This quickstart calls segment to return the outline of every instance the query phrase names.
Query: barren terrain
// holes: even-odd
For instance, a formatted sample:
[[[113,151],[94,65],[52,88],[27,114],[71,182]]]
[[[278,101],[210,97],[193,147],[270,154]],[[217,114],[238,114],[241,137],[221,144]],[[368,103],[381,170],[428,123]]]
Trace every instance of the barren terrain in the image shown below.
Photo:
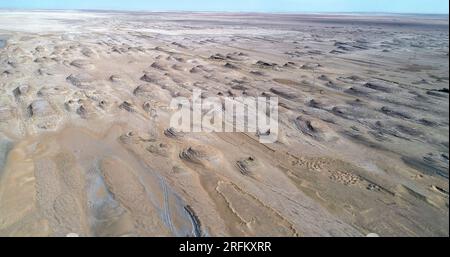
[[[72,232],[82,236],[364,236],[372,232],[382,236],[449,236],[449,117],[448,16],[404,16],[183,13],[145,13],[50,11],[21,12],[0,10],[0,236],[64,236]],[[202,89],[205,97],[274,96],[279,97],[279,138],[275,144],[261,144],[256,133],[182,133],[170,127],[169,121],[173,110],[169,106],[171,99],[177,96],[190,97],[194,88]]]

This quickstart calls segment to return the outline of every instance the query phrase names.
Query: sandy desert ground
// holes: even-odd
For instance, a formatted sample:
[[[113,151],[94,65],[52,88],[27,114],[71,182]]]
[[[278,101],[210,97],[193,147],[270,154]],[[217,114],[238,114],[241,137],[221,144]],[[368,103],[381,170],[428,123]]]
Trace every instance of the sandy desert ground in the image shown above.
[[[0,236],[64,236],[72,232],[82,236],[364,236],[370,232],[383,236],[449,236],[449,55],[448,16],[326,15],[199,13],[145,13],[50,11],[21,12],[2,10],[0,16]],[[174,110],[168,107],[173,96],[190,96],[193,88],[201,88],[206,96],[277,96],[279,101],[280,136],[275,144],[261,144],[256,133],[182,133],[170,127],[169,120]]]

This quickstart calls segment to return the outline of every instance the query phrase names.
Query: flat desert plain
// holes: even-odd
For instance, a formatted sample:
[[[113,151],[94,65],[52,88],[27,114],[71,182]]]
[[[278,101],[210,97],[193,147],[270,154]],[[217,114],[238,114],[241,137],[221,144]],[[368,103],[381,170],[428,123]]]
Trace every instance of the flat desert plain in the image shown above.
[[[168,13],[68,11],[15,11],[1,10],[0,16],[0,236],[63,236],[76,234],[80,236],[365,236],[371,232],[383,236],[449,236],[449,47],[448,16],[425,15],[194,13]],[[258,133],[248,132],[222,133],[182,132],[169,125],[175,110],[169,105],[174,97],[191,97],[193,89],[202,89],[202,97],[278,97],[279,134],[275,143],[260,143]]]

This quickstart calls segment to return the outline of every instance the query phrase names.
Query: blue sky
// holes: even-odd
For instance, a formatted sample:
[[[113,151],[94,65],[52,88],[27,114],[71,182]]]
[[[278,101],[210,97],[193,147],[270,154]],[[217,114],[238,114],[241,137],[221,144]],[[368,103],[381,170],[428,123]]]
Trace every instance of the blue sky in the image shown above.
[[[173,10],[196,11],[245,11],[268,12],[380,12],[403,13],[441,13],[448,14],[449,4],[448,0],[161,0],[65,0],[0,0],[0,8],[37,9],[95,9],[118,10],[143,10],[158,11]]]

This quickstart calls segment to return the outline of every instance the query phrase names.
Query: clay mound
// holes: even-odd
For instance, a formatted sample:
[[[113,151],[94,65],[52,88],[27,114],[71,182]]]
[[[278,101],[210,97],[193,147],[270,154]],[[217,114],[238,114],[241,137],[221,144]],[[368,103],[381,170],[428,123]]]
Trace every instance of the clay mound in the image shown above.
[[[245,54],[241,52],[233,52],[235,53],[230,53],[226,55],[226,58],[233,61],[243,61],[248,59],[246,54]]]
[[[179,71],[185,71],[187,70],[184,66],[176,64],[175,64],[170,67],[173,69]]]
[[[438,91],[440,90],[430,90],[426,92],[427,95],[441,98],[448,98],[449,96],[448,92],[443,91],[445,90]]]
[[[290,100],[298,98],[298,94],[295,92],[290,90],[283,87],[274,87],[270,89],[271,92],[283,98]]]
[[[256,66],[260,67],[261,68],[277,68],[278,66],[278,64],[277,63],[273,63],[265,62],[260,60],[256,62]]]
[[[387,93],[392,93],[395,91],[397,91],[397,89],[390,85],[385,84],[387,83],[373,82],[369,82],[363,85],[365,86],[365,87],[382,92]]]
[[[72,74],[67,77],[66,80],[74,86],[81,88],[84,88],[89,87],[94,80],[94,78],[88,74],[84,73],[81,73],[77,74]]]
[[[18,98],[25,95],[29,92],[30,88],[28,85],[21,85],[19,86],[13,90],[13,93],[16,98]]]
[[[66,92],[67,94],[67,88],[66,88],[62,86],[44,86],[38,90],[36,94],[41,97],[51,97],[57,95],[64,95]]]
[[[119,106],[119,108],[131,113],[136,112],[136,107],[131,103],[127,101],[122,102]]]
[[[444,154],[439,155],[431,153],[429,153],[421,158],[408,156],[404,156],[401,158],[404,163],[409,166],[417,170],[426,175],[433,176],[439,176],[445,179],[449,180],[448,157]]]
[[[369,97],[371,93],[375,92],[374,91],[365,89],[365,88],[354,86],[349,88],[344,91],[346,93],[355,96],[360,96]]]
[[[209,59],[214,60],[220,60],[218,61],[226,60],[226,56],[223,55],[219,53],[218,53],[216,54],[215,54],[209,57]]]
[[[182,151],[181,151],[179,155],[180,159],[181,159],[187,162],[203,166],[208,166],[208,164],[211,164],[215,162],[219,161],[220,157],[219,153],[214,149],[210,147],[202,145],[196,145],[198,146],[193,146],[186,148]]]
[[[151,83],[157,83],[158,81],[157,79],[147,74],[144,74],[140,79],[140,80]]]
[[[384,105],[381,109],[381,112],[389,116],[397,118],[406,119],[412,119],[411,115],[403,111],[402,111],[385,106]]]
[[[71,62],[70,65],[76,67],[80,69],[85,69],[89,70],[94,68],[94,66],[90,61],[86,60],[79,59]]]
[[[171,98],[171,97],[170,93],[166,90],[162,89],[158,86],[153,84],[142,84],[144,85],[140,85],[133,90],[133,94],[136,96],[146,100],[155,101],[169,102]]]
[[[55,72],[48,68],[42,67],[43,68],[39,68],[37,71],[38,74],[42,76],[50,76],[55,75]]]
[[[96,57],[97,55],[93,50],[87,47],[86,47],[82,49],[81,52],[84,56],[89,57]]]
[[[316,69],[322,67],[322,65],[317,63],[307,63],[303,65],[302,64],[301,69],[307,70],[311,70]]]
[[[236,162],[237,167],[241,174],[247,176],[251,176],[257,173],[258,165],[258,163],[255,157],[251,156],[244,159],[242,159]]]
[[[77,110],[77,114],[81,116],[80,117],[84,118],[85,120],[88,116],[88,112],[86,108],[86,106],[85,108],[82,104]]]
[[[324,107],[323,103],[322,103],[317,100],[313,99],[309,101],[308,105],[313,108],[322,109],[324,109]]]
[[[163,71],[167,71],[167,69],[164,64],[163,64],[159,62],[156,62],[152,63],[151,67],[155,69]]]
[[[239,69],[239,67],[231,63],[227,63],[223,66],[226,68],[233,69]]]
[[[41,99],[39,99],[34,101],[29,105],[28,109],[30,117],[45,117],[54,114],[54,111],[50,104],[45,100]]]
[[[197,67],[194,67],[189,70],[189,72],[193,74],[202,72],[203,71],[199,66],[195,66]]]
[[[43,57],[39,57],[35,59],[34,60],[35,63],[39,63],[43,64],[46,63],[50,63],[52,61],[49,57],[45,56]]]
[[[185,49],[189,48],[188,47],[180,43],[176,42],[172,42],[171,44],[178,47]]]
[[[332,108],[331,113],[342,118],[344,118],[350,120],[366,119],[375,117],[376,113],[362,106],[337,106]]]
[[[250,71],[251,74],[259,77],[266,76],[266,74],[264,72],[260,71]]]
[[[330,81],[330,78],[326,75],[323,74],[319,76],[318,79],[324,81]]]
[[[170,147],[170,146],[164,143],[156,142],[152,143],[150,143],[150,145],[145,148],[147,152],[154,154],[165,157],[169,157]]]
[[[121,76],[117,75],[111,75],[108,80],[111,82],[118,83],[116,82],[121,82],[123,80]]]
[[[422,119],[421,119],[417,121],[418,123],[428,127],[438,127],[439,125],[439,123],[431,120],[429,119],[424,118]]]
[[[175,128],[171,127],[165,130],[164,131],[164,135],[170,138],[177,139],[182,138],[184,135],[184,133],[176,130]]]
[[[324,129],[326,129],[323,124],[322,124],[317,121],[313,120],[309,120],[301,116],[299,116],[294,120],[294,124],[297,129],[305,135],[306,135],[318,141],[322,141],[326,139],[325,138]]]

